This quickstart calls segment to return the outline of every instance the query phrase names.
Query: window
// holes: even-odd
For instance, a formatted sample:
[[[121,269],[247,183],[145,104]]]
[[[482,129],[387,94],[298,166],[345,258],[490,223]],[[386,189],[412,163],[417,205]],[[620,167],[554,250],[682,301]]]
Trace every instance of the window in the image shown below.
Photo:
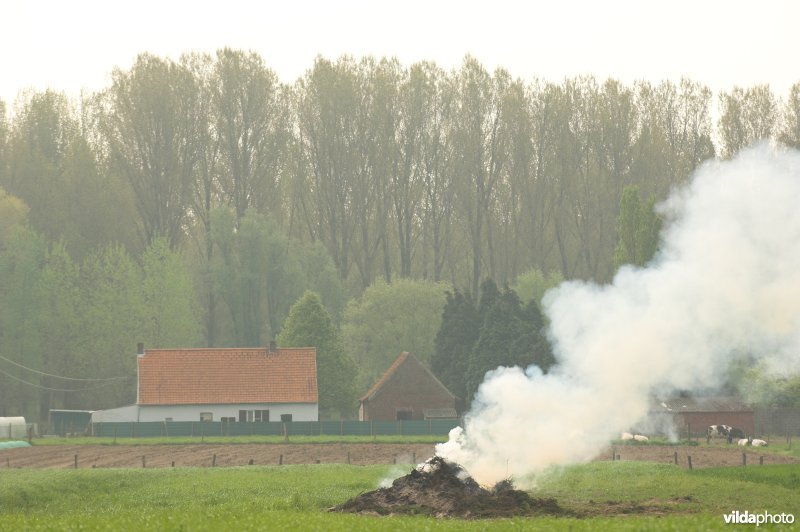
[[[281,414],[281,422],[292,422],[292,414]]]
[[[239,410],[239,422],[269,422],[269,410]]]
[[[213,413],[209,412],[201,412],[200,415],[200,421],[203,422],[209,422],[213,421]]]
[[[234,422],[236,421],[236,417],[222,417],[220,418],[221,422],[226,423]]]
[[[396,410],[396,420],[400,421],[403,420],[412,420],[412,409],[408,408],[402,408]]]
[[[167,417],[166,419],[165,417],[165,422],[172,422],[173,420],[173,418],[171,417]]]

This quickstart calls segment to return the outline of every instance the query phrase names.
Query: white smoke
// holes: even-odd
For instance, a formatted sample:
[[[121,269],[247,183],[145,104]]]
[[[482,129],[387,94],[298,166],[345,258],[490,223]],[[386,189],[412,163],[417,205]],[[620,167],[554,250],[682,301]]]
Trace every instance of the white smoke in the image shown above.
[[[536,368],[500,368],[488,373],[477,393],[463,431],[456,429],[448,442],[437,447],[437,454],[463,466],[484,485],[512,476],[523,481],[551,466],[591,460],[614,438],[646,417],[651,394],[680,390],[709,389],[721,385],[732,362],[743,359],[758,361],[772,373],[795,374],[800,368],[800,153],[761,145],[743,152],[730,162],[711,161],[700,167],[689,184],[660,206],[668,221],[658,256],[644,269],[623,267],[608,286],[568,281],[546,295],[544,306],[551,322],[550,335],[559,364],[545,376]]]

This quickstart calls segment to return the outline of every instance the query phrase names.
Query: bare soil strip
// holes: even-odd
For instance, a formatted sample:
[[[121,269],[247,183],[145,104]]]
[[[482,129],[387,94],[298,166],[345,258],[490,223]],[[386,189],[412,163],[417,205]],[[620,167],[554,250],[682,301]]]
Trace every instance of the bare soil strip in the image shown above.
[[[422,462],[434,455],[434,444],[344,443],[327,443],[323,444],[201,444],[179,445],[92,445],[36,446],[0,450],[0,468],[74,468],[77,454],[79,468],[172,467],[222,467],[260,465],[335,463],[349,463],[355,465],[390,464],[414,464]],[[769,454],[768,450],[755,452],[741,447],[692,447],[645,445],[614,446],[613,454],[624,460],[673,463],[677,451],[679,466],[687,468],[690,455],[693,468],[728,466],[742,466],[742,452],[747,453],[747,465],[758,465],[762,455],[764,464],[800,463],[800,459],[781,455]],[[608,461],[612,459],[612,447],[597,456],[597,460]]]
[[[328,463],[350,463],[354,465],[393,464],[409,464],[423,461],[434,454],[434,444],[363,444],[359,443],[311,444],[210,444],[176,445],[82,445],[37,446],[0,450],[0,468],[74,468],[76,454],[79,468],[101,467],[106,468],[154,467],[199,467],[223,467],[252,465],[278,465]]]

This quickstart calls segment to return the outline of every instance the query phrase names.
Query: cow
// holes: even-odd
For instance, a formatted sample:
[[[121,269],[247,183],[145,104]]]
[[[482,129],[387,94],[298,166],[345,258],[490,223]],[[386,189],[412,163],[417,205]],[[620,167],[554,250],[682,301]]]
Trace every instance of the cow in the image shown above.
[[[621,435],[620,439],[624,441],[631,440],[634,438],[634,435],[628,432],[623,432]]]
[[[768,445],[766,441],[762,439],[751,439],[750,444],[754,447],[759,447],[766,446]]]
[[[721,437],[728,438],[730,431],[733,427],[726,425],[710,425],[707,429],[707,443],[710,443],[711,438],[717,437]]]
[[[750,440],[746,438],[741,438],[743,439],[738,439],[737,444],[739,446],[747,446],[750,444]]]
[[[632,436],[634,440],[640,442],[645,442],[649,441],[649,438],[648,437],[643,435],[636,434]]]
[[[730,444],[735,439],[741,439],[747,437],[743,430],[735,427],[731,427],[728,432],[728,443]]]

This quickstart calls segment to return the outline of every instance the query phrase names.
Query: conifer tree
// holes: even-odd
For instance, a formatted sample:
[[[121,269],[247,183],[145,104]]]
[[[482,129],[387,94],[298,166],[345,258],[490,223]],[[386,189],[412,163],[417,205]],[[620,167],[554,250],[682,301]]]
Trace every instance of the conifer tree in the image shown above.
[[[478,314],[473,301],[471,297],[455,289],[454,293],[447,292],[447,300],[442,315],[442,322],[435,340],[435,352],[431,361],[433,372],[451,392],[462,398],[466,398],[465,378],[470,354],[477,339],[480,326]]]
[[[479,337],[470,355],[466,376],[467,399],[471,401],[472,397],[485,377],[486,372],[501,366],[518,366],[524,368],[534,364],[545,370],[551,366],[553,361],[548,342],[542,335],[543,319],[535,301],[524,307],[515,291],[506,288],[485,311],[486,315],[481,326]]]

